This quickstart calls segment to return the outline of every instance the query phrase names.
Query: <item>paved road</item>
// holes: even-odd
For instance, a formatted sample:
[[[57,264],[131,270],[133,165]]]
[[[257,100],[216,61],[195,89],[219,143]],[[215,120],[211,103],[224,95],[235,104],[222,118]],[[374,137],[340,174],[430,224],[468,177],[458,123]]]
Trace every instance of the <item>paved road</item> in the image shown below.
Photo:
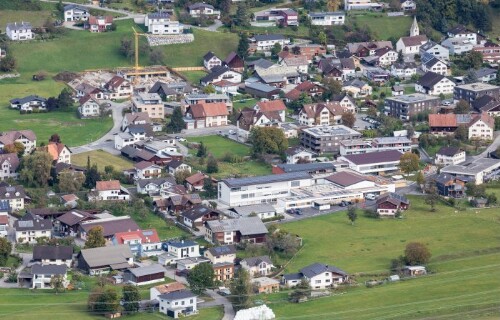
[[[112,154],[119,154],[120,152],[114,148],[114,135],[121,131],[121,125],[123,117],[122,113],[125,108],[129,106],[129,102],[117,103],[110,101],[104,101],[111,104],[112,115],[113,119],[113,126],[111,130],[107,132],[104,136],[97,140],[88,144],[76,147],[71,148],[72,153],[75,154],[101,149]]]
[[[63,4],[77,4],[80,6],[109,12],[118,13],[125,15],[125,17],[121,17],[113,19],[115,20],[120,20],[129,19],[131,18],[135,20],[136,19],[140,19],[144,20],[144,14],[141,14],[127,11],[123,10],[110,8],[106,7],[102,7],[90,4],[84,4],[76,3],[68,1],[62,1]],[[39,0],[42,2],[57,3],[60,1],[56,0]]]
[[[476,160],[480,158],[484,158],[488,157],[489,153],[496,151],[499,146],[500,148],[500,131],[496,131],[495,133],[494,131],[495,136],[496,136],[492,143],[489,145],[487,149],[480,154],[476,156],[471,157],[472,160]]]
[[[213,25],[207,27],[191,26],[193,28],[199,29],[212,32],[221,32],[217,30],[217,29],[221,27],[224,24],[219,20],[215,20]]]

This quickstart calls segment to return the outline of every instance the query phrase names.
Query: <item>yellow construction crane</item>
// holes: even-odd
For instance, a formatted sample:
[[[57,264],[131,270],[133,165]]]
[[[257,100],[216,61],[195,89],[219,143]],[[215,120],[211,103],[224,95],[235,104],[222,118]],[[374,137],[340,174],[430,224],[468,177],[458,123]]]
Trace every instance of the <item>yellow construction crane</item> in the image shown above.
[[[135,28],[133,26],[132,28],[134,33],[135,41],[135,62],[134,69],[135,67],[135,72],[138,72],[141,67],[139,67],[139,36],[141,35],[145,36],[147,34],[137,32]]]

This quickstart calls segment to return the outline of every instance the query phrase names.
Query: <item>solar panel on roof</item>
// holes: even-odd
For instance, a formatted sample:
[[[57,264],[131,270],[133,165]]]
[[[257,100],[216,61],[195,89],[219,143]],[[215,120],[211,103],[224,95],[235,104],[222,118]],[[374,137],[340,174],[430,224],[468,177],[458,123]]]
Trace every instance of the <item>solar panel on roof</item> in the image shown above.
[[[147,231],[143,231],[143,235],[146,236],[152,236],[153,234],[153,232],[149,230]]]
[[[20,227],[33,227],[33,221],[29,220],[27,221],[19,220],[18,223]]]

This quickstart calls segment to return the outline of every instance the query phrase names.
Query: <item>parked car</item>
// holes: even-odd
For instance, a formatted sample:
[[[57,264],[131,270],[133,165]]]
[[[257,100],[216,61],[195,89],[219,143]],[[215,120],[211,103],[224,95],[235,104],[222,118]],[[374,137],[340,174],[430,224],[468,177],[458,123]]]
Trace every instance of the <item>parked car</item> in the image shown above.
[[[219,287],[217,291],[217,293],[221,295],[222,296],[226,296],[231,294],[230,290],[228,288],[224,287]]]
[[[376,199],[376,195],[375,195],[371,193],[365,195],[365,199],[370,200],[374,200]]]

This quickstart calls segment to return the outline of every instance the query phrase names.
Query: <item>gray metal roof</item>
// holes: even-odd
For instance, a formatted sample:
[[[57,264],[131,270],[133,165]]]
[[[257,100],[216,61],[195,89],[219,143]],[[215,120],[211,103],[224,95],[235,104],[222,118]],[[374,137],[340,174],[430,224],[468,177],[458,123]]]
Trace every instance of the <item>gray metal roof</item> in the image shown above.
[[[209,248],[208,251],[214,256],[226,255],[231,254],[235,254],[236,252],[236,250],[234,246],[232,245],[229,245],[225,246],[221,246]]]
[[[334,266],[331,266],[319,263],[315,263],[301,269],[300,272],[309,279],[317,275],[321,274],[325,272],[331,272],[343,275],[347,275],[348,274],[344,271]]]
[[[55,275],[62,275],[66,274],[67,268],[66,264],[60,265],[49,265],[33,264],[31,268],[31,274]]]
[[[152,264],[152,265],[135,268],[130,268],[125,271],[128,272],[132,273],[135,277],[139,277],[147,275],[155,274],[160,273],[165,273],[166,270],[162,265],[158,264]]]
[[[246,258],[241,261],[241,262],[245,262],[248,266],[257,266],[261,263],[264,262],[268,264],[273,264],[269,256],[259,256],[257,257]]]
[[[258,82],[254,82],[256,83],[249,83],[245,84],[245,87],[266,93],[269,93],[277,90],[279,91],[280,89],[273,86],[272,86]]]
[[[319,170],[325,170],[330,169],[334,170],[335,167],[334,167],[333,163],[323,162],[311,162],[313,163],[291,164],[280,164],[276,166],[280,168],[284,171],[288,173],[297,172],[309,172]]]
[[[288,281],[293,280],[300,280],[302,278],[302,274],[300,273],[292,273],[288,274],[284,274],[283,277],[283,278]]]
[[[284,40],[285,38],[285,36],[280,34],[264,34],[260,35],[255,35],[254,38],[257,41],[262,41],[279,40]]]
[[[213,231],[211,232],[226,232],[239,231],[243,235],[266,234],[268,231],[266,227],[259,217],[243,217],[241,218],[235,219],[217,220],[207,221],[207,227]]]
[[[188,240],[183,240],[179,241],[170,241],[167,243],[169,247],[170,246],[178,248],[182,248],[194,246],[198,245],[199,244],[194,241]]]
[[[259,213],[276,212],[276,209],[270,204],[256,204],[258,205],[253,205],[238,207],[234,207],[232,210],[242,216],[248,216],[253,213]]]
[[[133,257],[133,255],[130,249],[129,245],[123,244],[125,245],[120,245],[88,249],[82,249],[80,254],[82,255],[87,264],[91,267],[98,267],[119,264],[128,262],[127,260]]]
[[[235,178],[225,179],[221,180],[221,183],[225,183],[227,186],[232,188],[253,185],[274,183],[277,182],[283,182],[295,180],[303,180],[312,178],[310,174],[302,171],[303,172],[296,172],[280,174],[272,175],[261,176],[241,178]]]
[[[180,291],[175,291],[170,293],[158,295],[160,299],[169,300],[176,300],[189,298],[194,297],[196,297],[197,296],[190,291],[188,290],[178,290]]]

